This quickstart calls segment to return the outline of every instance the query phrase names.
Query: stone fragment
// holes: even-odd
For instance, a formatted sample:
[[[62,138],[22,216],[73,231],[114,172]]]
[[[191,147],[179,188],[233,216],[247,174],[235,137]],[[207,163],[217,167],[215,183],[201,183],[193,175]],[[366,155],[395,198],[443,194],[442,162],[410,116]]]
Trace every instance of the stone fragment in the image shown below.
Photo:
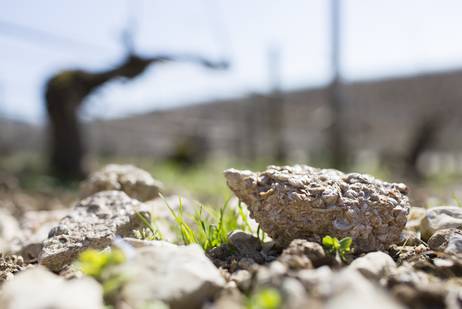
[[[99,309],[103,308],[102,289],[98,283],[92,279],[88,278],[67,281],[39,266],[21,272],[13,279],[5,283],[2,287],[0,295],[0,308],[7,309],[42,309],[46,308],[61,309]]]
[[[142,204],[138,201],[127,196],[124,192],[118,191],[105,191],[100,192],[81,201],[76,204],[71,212],[59,222],[59,224],[50,230],[48,237],[42,244],[42,249],[39,256],[39,263],[46,266],[53,271],[59,271],[66,265],[70,263],[77,257],[79,253],[88,248],[102,249],[110,245],[117,236],[124,237],[133,235],[133,230],[141,228],[144,224],[137,213],[141,208]]]
[[[137,250],[137,254],[124,265],[122,265],[120,271],[131,275],[128,282],[123,287],[121,293],[122,297],[128,305],[134,308],[141,308],[143,304],[156,300],[163,301],[173,309],[180,308],[201,308],[204,303],[212,298],[226,284],[219,271],[205,255],[202,249],[197,245],[184,246],[144,247]]]
[[[260,266],[257,270],[254,283],[256,287],[261,286],[270,286],[277,287],[281,284],[283,279],[288,273],[288,267],[281,262],[276,260],[264,266]]]
[[[257,263],[255,260],[251,258],[243,257],[238,262],[238,267],[241,269],[245,270],[249,270],[255,267]]]
[[[278,260],[292,270],[296,270],[309,269],[313,268],[313,265],[311,261],[307,256],[303,255],[282,254],[278,259]]]
[[[451,228],[457,228],[462,229],[462,208],[453,206],[443,206],[439,207],[428,209],[426,215],[423,219],[420,226],[422,239],[426,241],[437,231],[439,230]]]
[[[162,185],[159,181],[155,180],[148,172],[131,165],[127,165],[109,164],[100,170],[94,173],[85,181],[81,184],[81,194],[84,198],[97,192],[113,190],[119,190],[124,192],[131,197],[143,201],[151,200],[157,197]]]
[[[229,244],[236,250],[241,257],[254,259],[253,260],[258,263],[264,263],[264,257],[260,252],[262,249],[262,245],[259,239],[250,234],[245,233],[241,231],[235,231],[230,233],[228,237]]]
[[[69,209],[58,209],[60,210],[40,211],[27,211],[20,220],[20,226],[22,231],[22,235],[15,239],[13,249],[14,253],[21,255],[25,260],[27,262],[31,263],[36,262],[40,253],[43,241],[47,239],[50,230],[59,223],[59,221],[69,213]]]
[[[281,258],[284,258],[286,256],[293,256],[306,257],[314,267],[319,267],[327,263],[326,255],[321,245],[317,243],[308,241],[303,239],[294,239],[289,245],[281,254]]]
[[[344,270],[334,276],[331,283],[332,285],[332,291],[325,306],[326,309],[342,308],[343,309],[371,308],[384,309],[404,309],[405,307],[400,304],[386,293],[383,289],[373,284],[363,277],[358,272],[351,270]]]
[[[26,265],[25,264],[23,258],[20,256],[12,255],[8,255],[4,256],[0,253],[0,284],[13,278],[15,274],[24,269]]]
[[[377,251],[379,252],[370,252],[365,255],[354,260],[349,266],[350,269],[355,270],[362,274],[366,278],[374,280],[379,280],[384,277],[390,275],[396,268],[396,264],[392,258],[387,254],[383,252]]]
[[[229,187],[249,208],[250,214],[267,234],[280,244],[286,246],[295,238],[319,241],[326,235],[341,238],[349,236],[353,238],[353,247],[358,253],[385,249],[393,243],[399,242],[401,232],[406,224],[409,205],[406,186],[403,184],[383,182],[370,176],[356,173],[347,174],[331,169],[319,169],[303,165],[293,166],[270,166],[264,171],[259,173],[229,169],[224,172]]]
[[[410,209],[409,213],[407,217],[406,229],[408,230],[415,231],[419,230],[421,222],[426,215],[427,209],[420,207],[410,207]]]
[[[247,292],[250,290],[252,281],[252,274],[247,270],[239,270],[230,275],[230,280],[235,282],[239,288],[240,289],[245,292]]]
[[[451,229],[444,229],[436,231],[428,240],[428,244],[431,249],[437,251],[442,251],[447,253],[462,254],[462,229],[449,228]]]
[[[400,236],[400,241],[398,244],[398,245],[405,246],[417,246],[423,243],[420,238],[420,235],[416,232],[412,230],[403,230],[403,231]]]
[[[245,308],[246,299],[244,295],[236,288],[228,288],[224,289],[213,303],[209,304],[204,308],[208,309],[240,309]]]
[[[447,292],[442,281],[438,284],[433,283],[429,284],[412,284],[409,282],[404,282],[393,285],[390,289],[391,294],[393,295],[395,299],[398,299],[409,308],[423,309],[430,308],[448,308],[446,305]],[[452,308],[458,308],[457,306]]]
[[[309,291],[310,295],[316,298],[326,298],[330,295],[331,283],[334,273],[328,266],[322,266],[315,269],[306,269],[298,271],[296,274],[297,279],[304,285],[306,291]]]
[[[213,248],[207,251],[206,253],[208,257],[217,267],[221,267],[229,269],[229,265],[232,260],[237,260],[238,258],[235,254],[234,250],[230,245],[226,244],[221,245]]]
[[[280,289],[282,293],[284,306],[282,307],[289,309],[310,308],[309,301],[305,292],[304,287],[301,282],[293,278],[288,277],[283,279]]]

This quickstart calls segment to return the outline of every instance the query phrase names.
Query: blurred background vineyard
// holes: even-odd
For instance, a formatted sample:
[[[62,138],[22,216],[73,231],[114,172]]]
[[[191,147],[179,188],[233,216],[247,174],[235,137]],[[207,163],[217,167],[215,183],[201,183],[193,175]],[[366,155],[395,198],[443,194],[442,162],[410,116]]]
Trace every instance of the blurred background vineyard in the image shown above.
[[[223,169],[232,166],[259,170],[268,164],[303,164],[369,173],[388,180],[404,182],[411,184],[414,203],[423,206],[435,204],[459,203],[462,168],[462,141],[459,137],[462,127],[462,40],[458,39],[462,24],[459,14],[462,4],[456,0],[430,1],[365,1],[354,0],[232,1],[192,0],[186,1],[116,0],[67,2],[48,0],[38,2],[6,0],[0,4],[0,199],[6,208],[34,207],[43,209],[58,207],[76,198],[79,182],[91,171],[109,162],[132,163],[151,172],[154,177],[164,182],[169,193],[190,196],[207,203],[221,205],[230,195],[222,176]]]

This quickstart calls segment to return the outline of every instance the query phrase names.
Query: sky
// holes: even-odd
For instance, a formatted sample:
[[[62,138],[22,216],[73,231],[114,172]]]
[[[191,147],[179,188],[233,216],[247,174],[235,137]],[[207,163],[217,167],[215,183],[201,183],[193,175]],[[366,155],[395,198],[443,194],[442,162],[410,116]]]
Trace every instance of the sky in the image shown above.
[[[331,77],[329,38],[329,0],[117,0],[40,0],[0,0],[0,116],[40,123],[46,119],[43,101],[43,85],[52,74],[63,69],[77,68],[95,71],[106,69],[122,60],[125,54],[120,35],[129,24],[134,31],[135,49],[141,55],[153,55],[157,53],[191,53],[218,60],[225,59],[232,63],[228,71],[210,71],[192,64],[176,63],[151,66],[145,74],[130,82],[113,81],[102,87],[88,99],[82,112],[87,119],[124,116],[181,105],[269,91],[271,84],[269,58],[272,50],[279,55],[280,86],[286,90],[325,85]],[[343,8],[341,26],[341,72],[345,81],[364,80],[462,68],[462,40],[460,36],[462,28],[462,1],[456,0],[341,0]]]

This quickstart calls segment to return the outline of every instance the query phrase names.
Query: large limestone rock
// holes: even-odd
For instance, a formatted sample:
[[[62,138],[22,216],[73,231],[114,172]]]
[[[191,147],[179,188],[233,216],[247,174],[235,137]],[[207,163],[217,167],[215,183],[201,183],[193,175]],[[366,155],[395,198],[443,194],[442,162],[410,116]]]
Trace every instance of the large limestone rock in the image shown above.
[[[453,206],[442,206],[429,209],[426,214],[421,223],[420,229],[421,231],[421,236],[423,240],[428,240],[435,232],[439,230],[453,228],[457,228],[462,229],[462,208]]]
[[[0,308],[5,309],[42,309],[46,308],[61,309],[99,309],[103,308],[102,289],[98,283],[92,279],[86,278],[76,280],[66,281],[62,278],[51,273],[44,268],[39,266],[24,271],[20,273],[13,279],[4,284],[0,293]]]
[[[226,170],[225,175],[228,185],[235,194],[249,207],[251,216],[261,225],[262,229],[276,241],[283,245],[289,244],[291,240],[299,238],[320,241],[321,237],[329,235],[339,238],[351,236],[354,242],[354,248],[359,252],[365,252],[385,249],[390,245],[399,241],[401,232],[406,224],[409,207],[409,201],[407,195],[407,187],[403,184],[389,183],[378,180],[370,176],[356,173],[347,174],[331,169],[319,169],[303,165],[277,167],[269,166],[266,171],[258,173],[233,169]]]
[[[149,246],[137,249],[137,254],[122,267],[121,271],[130,275],[130,281],[126,283],[122,291],[122,297],[132,308],[141,308],[144,304],[159,300],[168,304],[172,309],[179,308],[201,308],[203,304],[214,296],[223,287],[225,282],[218,270],[205,255],[203,251],[198,245],[180,246],[162,246]]]
[[[98,192],[112,190],[119,190],[124,192],[131,197],[143,201],[151,200],[157,197],[162,184],[151,176],[148,172],[131,165],[126,165],[110,164],[90,176],[88,180],[84,181],[81,186],[81,193],[84,198]]]
[[[136,212],[141,210],[142,204],[138,201],[127,196],[124,192],[118,191],[104,191],[89,197],[77,203],[69,215],[65,216],[58,225],[51,229],[48,238],[42,244],[42,248],[39,257],[39,263],[46,266],[53,271],[59,271],[66,265],[72,262],[78,255],[82,251],[89,247],[98,249],[102,249],[110,245],[117,236],[123,237],[133,235],[133,230],[138,229],[144,225],[139,216]]]

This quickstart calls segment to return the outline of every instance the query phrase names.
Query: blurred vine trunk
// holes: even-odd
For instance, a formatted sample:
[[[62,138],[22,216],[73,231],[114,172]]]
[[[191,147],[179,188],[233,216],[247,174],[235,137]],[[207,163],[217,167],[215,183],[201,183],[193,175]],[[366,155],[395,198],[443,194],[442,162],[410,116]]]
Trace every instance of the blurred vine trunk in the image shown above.
[[[331,118],[331,125],[328,134],[328,147],[330,155],[330,165],[334,168],[342,170],[347,169],[350,162],[350,151],[347,143],[346,136],[348,128],[345,120],[344,99],[342,92],[341,76],[340,72],[341,68],[341,31],[342,19],[342,0],[331,0],[330,5],[330,18],[331,36],[330,40],[331,50],[331,58],[332,80],[328,88],[327,94]]]
[[[50,168],[52,173],[56,176],[62,179],[80,179],[85,176],[85,171],[83,165],[83,160],[85,152],[85,147],[82,139],[78,115],[78,111],[85,98],[97,88],[110,80],[118,77],[133,78],[144,72],[146,68],[152,61],[152,59],[144,59],[134,56],[129,56],[119,65],[109,70],[96,73],[87,72],[82,70],[72,70],[60,72],[54,76],[47,82],[45,95],[47,112],[49,121],[49,136]]]
[[[50,137],[49,146],[51,172],[60,179],[73,180],[80,179],[86,175],[83,163],[85,152],[85,146],[81,134],[78,112],[85,98],[100,86],[107,82],[116,78],[132,79],[143,73],[148,66],[152,64],[176,61],[182,61],[196,63],[210,69],[226,69],[230,65],[225,62],[212,62],[206,59],[192,55],[178,55],[174,56],[164,55],[153,57],[143,58],[130,54],[122,63],[106,71],[94,73],[81,70],[71,70],[58,73],[47,82],[45,95],[49,124]]]

